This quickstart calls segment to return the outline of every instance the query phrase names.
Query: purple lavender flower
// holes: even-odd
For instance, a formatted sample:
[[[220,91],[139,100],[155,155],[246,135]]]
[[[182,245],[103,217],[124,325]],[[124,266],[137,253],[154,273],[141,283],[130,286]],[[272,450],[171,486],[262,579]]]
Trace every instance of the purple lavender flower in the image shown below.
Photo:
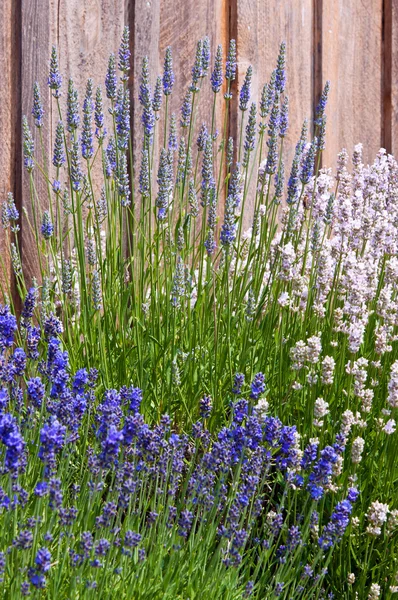
[[[28,358],[35,360],[39,359],[38,345],[41,338],[41,334],[40,327],[36,327],[28,326],[26,333],[26,342]]]
[[[37,568],[40,572],[44,573],[48,572],[51,566],[51,555],[48,549],[43,547],[38,550],[35,560],[35,563],[37,567]]]
[[[263,119],[267,117],[271,110],[274,103],[275,95],[275,88],[276,70],[274,70],[271,76],[270,84],[265,84],[262,90],[260,102],[260,115]]]
[[[202,43],[202,72],[201,76],[202,78],[206,76],[207,75],[210,64],[210,57],[211,53],[210,48],[210,42],[209,37],[206,36],[203,40]]]
[[[46,240],[49,240],[52,236],[54,231],[54,227],[51,221],[51,219],[50,215],[48,211],[44,211],[43,214],[41,229],[41,232],[43,236]]]
[[[0,411],[1,415],[4,412],[8,405],[9,401],[9,394],[7,388],[0,388]]]
[[[197,43],[196,54],[194,65],[192,69],[192,82],[188,90],[193,94],[199,91],[198,83],[200,78],[203,77],[203,68],[202,64],[203,58],[202,54],[203,50],[203,40],[199,40]]]
[[[218,93],[220,91],[222,84],[223,73],[222,72],[222,46],[218,44],[216,52],[214,67],[213,71],[211,75],[211,83],[212,89],[214,93]]]
[[[183,510],[178,520],[178,535],[185,538],[188,537],[191,527],[192,527],[193,517],[194,516],[192,512],[188,510]]]
[[[54,147],[53,160],[53,164],[56,168],[60,168],[64,164],[66,160],[64,148],[64,129],[63,124],[60,120],[57,124],[56,129]]]
[[[3,306],[0,303],[0,351],[3,351],[6,347],[11,347],[14,341],[14,334],[17,329],[17,321],[14,315],[11,314],[8,304]]]
[[[208,224],[208,231],[204,245],[207,251],[208,255],[212,255],[214,252],[217,246],[215,238],[215,234],[217,214],[217,198],[216,187],[214,181],[209,185],[209,204],[207,224]]]
[[[110,467],[116,463],[119,452],[120,446],[123,441],[123,432],[118,430],[114,425],[108,426],[108,432],[106,437],[102,440],[101,445],[101,452],[99,456],[99,462],[101,467],[105,469]]]
[[[36,305],[37,297],[37,288],[31,287],[26,294],[21,314],[22,319],[21,324],[23,327],[27,327],[29,322],[33,315],[34,310]]]
[[[39,83],[35,82],[33,88],[33,100],[32,115],[34,119],[36,127],[40,128],[43,124],[43,120],[44,110],[41,98]]]
[[[234,382],[232,390],[232,393],[239,395],[241,392],[243,385],[244,385],[245,377],[243,373],[236,373],[234,378]]]
[[[161,150],[159,167],[157,180],[158,184],[158,193],[155,204],[158,209],[158,220],[161,221],[165,220],[167,216],[167,210],[169,205],[172,188],[172,172],[169,152],[164,149]]]
[[[140,88],[139,99],[143,108],[142,121],[144,128],[144,133],[147,139],[150,141],[152,140],[154,125],[155,127],[155,117],[152,104],[151,91],[149,83],[149,61],[147,55],[143,59],[142,64]]]
[[[13,377],[18,376],[22,376],[25,370],[26,366],[26,354],[22,348],[16,348],[10,360],[10,372]]]
[[[275,87],[276,91],[280,94],[284,92],[286,82],[285,63],[286,47],[286,43],[282,42],[280,46],[279,55],[278,55],[276,72]]]
[[[303,159],[302,165],[301,166],[300,179],[303,184],[308,184],[314,172],[315,157],[317,149],[317,138],[315,137]]]
[[[25,167],[29,173],[33,170],[34,166],[34,143],[32,135],[30,130],[28,124],[26,116],[23,116],[22,123],[23,140],[24,162]]]
[[[255,376],[252,382],[251,387],[251,392],[250,397],[255,400],[258,400],[261,395],[265,392],[265,377],[263,373],[259,372]]]
[[[198,151],[204,151],[206,144],[208,136],[208,133],[207,128],[205,123],[202,123],[201,127],[200,128],[197,140],[197,145]]]
[[[67,128],[70,133],[72,133],[78,128],[80,121],[79,110],[78,93],[75,87],[72,79],[69,79],[68,85],[67,102]]]
[[[44,331],[45,337],[48,341],[50,338],[54,338],[62,333],[63,333],[63,326],[60,320],[51,312],[50,315],[45,319],[44,326]],[[58,339],[54,341],[58,343]]]
[[[247,166],[249,161],[250,153],[254,150],[255,146],[256,119],[256,105],[253,101],[250,108],[248,122],[246,126],[246,132],[244,144],[244,149],[245,151],[243,161],[243,166]]]
[[[225,74],[225,78],[230,81],[234,80],[236,76],[236,43],[233,38],[230,42],[228,54],[226,64]]]
[[[137,547],[143,537],[140,534],[130,530],[127,530],[125,534],[123,545],[128,548],[133,548]]]
[[[212,400],[211,396],[207,395],[206,395],[200,400],[199,407],[200,415],[202,419],[206,419],[210,416],[212,408]]]
[[[128,144],[130,129],[130,104],[129,91],[120,87],[118,91],[114,112],[116,125],[118,149],[125,150],[128,148]],[[152,107],[147,110],[145,106],[143,116],[149,112],[153,115]]]
[[[38,456],[46,466],[46,474],[48,475],[54,472],[56,465],[56,456],[62,449],[65,443],[66,427],[59,422],[56,417],[52,416],[48,422],[43,426],[40,432],[40,447]]]
[[[181,116],[180,123],[181,127],[188,127],[190,123],[192,108],[192,91],[191,89],[186,93],[181,109]]]
[[[80,165],[79,152],[79,145],[77,141],[73,141],[70,151],[70,172],[71,182],[73,190],[77,191],[81,191],[81,182],[83,175]]]
[[[14,473],[23,470],[25,465],[25,442],[19,430],[17,422],[15,418],[10,414],[6,413],[1,415],[0,416],[0,441],[5,445],[6,449],[4,464],[5,470]]]
[[[330,89],[330,83],[331,82],[327,81],[323,90],[318,104],[316,108],[315,115],[314,124],[319,127],[321,126],[325,115],[325,111],[329,93]]]
[[[122,73],[121,80],[122,82],[126,82],[128,79],[128,73],[130,69],[130,56],[131,56],[129,48],[129,27],[125,26],[123,32],[120,46],[119,51],[119,58],[118,67]]]
[[[117,162],[116,151],[115,142],[113,137],[112,136],[109,140],[108,145],[106,150],[106,154],[109,164],[110,168],[115,172],[117,168]]]
[[[87,83],[86,95],[83,104],[83,120],[81,140],[82,152],[82,156],[87,160],[93,157],[94,151],[93,142],[92,119],[93,106],[92,93],[92,89],[93,83],[90,78]]]
[[[166,48],[164,64],[163,81],[163,92],[166,96],[171,94],[175,79],[172,62],[172,51],[170,46]]]
[[[149,197],[150,188],[149,171],[148,152],[144,147],[141,152],[141,163],[139,177],[139,191],[144,198]]]
[[[332,514],[329,523],[324,528],[318,542],[319,546],[324,550],[330,548],[341,539],[349,523],[349,517],[352,511],[352,503],[347,499],[337,504]]]
[[[172,113],[171,117],[170,118],[170,125],[168,143],[168,149],[172,151],[176,151],[178,148],[177,132],[176,117],[175,113]]]
[[[285,96],[282,106],[280,114],[279,127],[279,136],[283,138],[287,135],[286,134],[288,127],[288,120],[289,104],[289,100],[287,96]]]
[[[228,194],[225,204],[224,216],[224,220],[223,224],[221,228],[220,239],[222,245],[226,248],[233,244],[236,238],[236,227],[235,210],[236,206],[235,201],[235,196]]]
[[[104,138],[106,134],[106,130],[104,130],[104,119],[103,104],[102,91],[99,85],[96,90],[95,105],[94,117],[96,128],[96,132],[95,132],[97,139],[101,142]]]
[[[59,70],[59,67],[57,51],[55,46],[52,46],[51,56],[50,61],[50,67],[48,81],[48,85],[50,89],[54,90],[53,94],[55,98],[59,98],[61,95],[60,90],[62,83],[62,77]]]
[[[251,91],[252,71],[252,67],[253,66],[249,65],[240,91],[239,102],[239,109],[242,111],[247,111],[248,105],[250,99]]]
[[[27,381],[27,394],[29,399],[33,404],[36,408],[40,409],[41,407],[45,392],[45,387],[40,378],[38,377],[33,377]]]
[[[156,81],[152,102],[152,106],[155,113],[157,113],[160,111],[162,103],[162,79],[159,75],[156,80]],[[157,114],[156,118],[158,119],[159,117]]]
[[[117,87],[116,62],[115,54],[112,53],[109,58],[107,72],[105,78],[105,84],[106,94],[108,98],[112,101],[116,99]]]
[[[3,203],[2,210],[2,224],[4,229],[10,227],[11,231],[16,233],[20,230],[17,222],[19,218],[19,212],[15,204],[13,195],[10,191],[7,195],[7,200]]]

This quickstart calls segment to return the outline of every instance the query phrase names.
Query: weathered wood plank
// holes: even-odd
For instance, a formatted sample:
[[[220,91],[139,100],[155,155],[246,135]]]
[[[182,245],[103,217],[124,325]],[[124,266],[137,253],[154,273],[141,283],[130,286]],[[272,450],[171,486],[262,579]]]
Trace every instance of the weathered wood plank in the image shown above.
[[[288,176],[296,142],[299,137],[304,118],[311,118],[313,105],[313,0],[303,0],[299,3],[294,0],[237,0],[236,9],[236,28],[238,67],[238,88],[241,87],[247,67],[252,64],[253,70],[252,100],[258,103],[263,85],[268,81],[275,66],[279,48],[281,42],[286,41],[287,72],[286,93],[289,97],[290,105],[289,130],[285,143],[286,175]],[[253,206],[253,192],[248,200],[248,206]]]
[[[18,202],[16,169],[20,145],[20,107],[18,82],[19,82],[19,32],[20,21],[16,3],[11,0],[3,0],[2,7],[2,17],[0,25],[0,68],[2,76],[2,83],[0,87],[0,137],[1,141],[0,162],[1,179],[0,184],[0,205],[6,198],[8,192],[12,191]],[[9,258],[4,229],[0,226],[0,303],[2,299],[2,289],[8,293],[12,281]]]
[[[189,0],[185,2],[171,3],[167,0],[135,0],[134,5],[134,14],[129,15],[132,22],[134,53],[132,86],[134,113],[133,122],[136,180],[138,176],[142,142],[141,107],[138,100],[142,61],[144,56],[148,56],[152,89],[158,75],[162,76],[166,48],[170,46],[172,50],[175,84],[169,100],[168,113],[168,131],[171,113],[176,113],[178,137],[184,136],[187,143],[187,132],[179,128],[182,101],[191,82],[197,42],[208,35],[211,46],[211,58],[210,75],[218,43],[223,45],[225,57],[228,40],[228,0]],[[195,127],[192,139],[193,143],[193,159],[196,160],[196,136],[203,121],[211,128],[212,110],[214,96],[208,76],[201,84],[200,92],[196,100],[194,117]],[[222,93],[218,93],[216,105],[217,128],[221,131],[223,121],[225,104]],[[155,175],[158,165],[159,147],[163,144],[158,130],[155,141],[154,163]],[[162,133],[165,113],[165,101],[161,113],[161,125]]]
[[[174,111],[178,119],[183,98],[191,80],[191,71],[194,60],[197,41],[208,35],[211,41],[212,61],[218,43],[223,44],[225,50],[228,35],[227,18],[227,0],[202,0],[198,2],[194,0],[173,4],[165,0],[137,0],[134,4],[134,14],[131,14],[133,34],[134,54],[133,68],[134,72],[133,82],[134,122],[137,126],[136,131],[141,131],[140,127],[141,109],[138,102],[138,95],[142,58],[148,55],[152,87],[158,75],[162,75],[165,51],[168,46],[172,47],[175,82],[169,105],[169,117]],[[213,96],[208,78],[200,91],[199,111],[196,121],[199,126],[205,115],[207,121],[211,121],[211,112]],[[220,93],[220,111],[222,102]]]
[[[64,122],[68,80],[71,76],[80,93],[81,107],[87,80],[90,76],[96,85],[100,84],[103,86],[109,54],[117,51],[125,21],[125,6],[117,0],[70,0],[66,3],[58,3],[22,0],[22,68],[21,91],[22,113],[27,115],[35,138],[37,153],[40,153],[40,146],[37,132],[33,126],[31,115],[33,82],[38,81],[42,92],[45,112],[45,124],[43,128],[43,137],[45,141],[45,154],[51,159],[55,129],[59,116],[56,104],[47,87],[48,69],[51,47],[54,43],[58,50],[61,74],[63,78],[61,104]],[[22,232],[22,252],[25,274],[29,280],[31,274],[38,272],[34,237],[29,227],[25,226]],[[50,201],[47,186],[43,178],[36,171],[35,181],[39,198],[40,210],[48,209]],[[28,175],[23,173],[23,195],[22,202],[32,223],[33,219],[29,196]],[[47,166],[52,179],[54,172],[51,161]]]
[[[82,110],[87,81],[91,77],[94,85],[94,96],[98,84],[102,89],[104,102],[105,124],[106,131],[111,132],[111,121],[107,109],[109,102],[106,97],[104,82],[108,64],[109,55],[113,52],[117,55],[126,19],[126,8],[120,0],[70,0],[60,4],[56,17],[58,25],[58,43],[60,55],[60,66],[64,79],[64,91],[62,105],[64,112],[66,108],[66,99],[68,82],[71,77],[79,93],[80,110]],[[99,155],[93,166],[92,176],[95,192],[99,193],[103,180],[102,165]],[[54,114],[53,131],[58,119],[58,114]]]
[[[34,126],[32,117],[33,85],[37,81],[40,85],[45,114],[45,124],[43,128],[43,137],[45,145],[45,150],[48,156],[50,145],[51,126],[50,95],[47,84],[51,37],[51,28],[53,20],[53,14],[48,3],[37,0],[21,0],[21,79],[20,83],[21,105],[21,114],[26,116],[35,141],[35,154],[38,159],[41,155],[40,142],[38,131]],[[26,283],[30,286],[32,276],[39,276],[39,267],[35,239],[31,228],[28,224],[24,214],[22,221],[21,236],[21,256]],[[31,224],[35,222],[30,197],[29,175],[24,168],[22,162],[20,175],[21,181],[21,196],[19,200],[21,207],[25,210]],[[39,211],[48,207],[48,200],[46,187],[42,177],[35,168],[34,173],[34,180],[38,197],[36,201],[36,218]]]
[[[327,112],[328,117],[326,150],[324,164],[335,165],[337,153],[344,147],[351,153],[355,144],[359,142],[363,143],[365,162],[372,161],[382,142],[382,133],[384,117],[383,106],[383,71],[382,40],[383,0],[337,0],[333,2],[323,2],[322,21],[322,78],[331,80],[331,88]]]
[[[385,121],[384,140],[383,144],[388,151],[398,157],[398,0],[385,0],[384,7],[384,46],[383,50],[384,58],[384,79],[383,83],[384,101],[384,115]]]

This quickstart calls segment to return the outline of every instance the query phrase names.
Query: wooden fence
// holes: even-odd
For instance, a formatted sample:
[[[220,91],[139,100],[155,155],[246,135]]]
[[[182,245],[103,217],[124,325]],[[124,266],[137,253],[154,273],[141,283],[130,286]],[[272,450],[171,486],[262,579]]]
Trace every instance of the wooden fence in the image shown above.
[[[0,24],[0,202],[13,190],[19,210],[25,205],[28,211],[29,196],[21,159],[21,115],[31,115],[32,85],[37,80],[45,93],[50,49],[54,42],[59,48],[61,69],[65,79],[71,75],[81,90],[90,75],[96,83],[103,82],[108,55],[118,47],[123,25],[130,25],[133,65],[130,80],[133,101],[132,116],[136,120],[136,103],[138,80],[142,57],[148,53],[153,76],[161,71],[165,47],[172,45],[177,89],[182,92],[187,87],[197,40],[207,34],[211,39],[213,55],[217,42],[226,48],[229,38],[236,38],[239,70],[238,87],[248,65],[253,64],[255,90],[269,79],[281,40],[287,41],[288,89],[290,101],[290,144],[297,139],[303,119],[311,116],[325,80],[332,81],[328,111],[327,149],[323,163],[333,166],[337,152],[344,146],[350,153],[355,143],[363,142],[365,160],[371,160],[381,145],[394,154],[398,146],[398,0],[1,0],[2,16]],[[21,232],[20,244],[24,263],[29,263],[33,239],[26,226]],[[7,263],[2,230],[0,231],[0,252]],[[179,106],[181,94],[175,94],[176,110]],[[50,95],[47,91],[44,104],[48,107]]]

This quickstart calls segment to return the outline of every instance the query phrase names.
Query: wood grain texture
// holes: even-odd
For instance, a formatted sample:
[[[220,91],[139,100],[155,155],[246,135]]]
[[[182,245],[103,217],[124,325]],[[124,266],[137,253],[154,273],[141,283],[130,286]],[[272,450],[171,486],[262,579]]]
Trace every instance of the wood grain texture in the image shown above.
[[[382,23],[383,19],[383,0],[337,0],[333,2],[323,2],[322,21],[322,78],[331,80],[331,89],[327,111],[328,118],[326,148],[324,164],[335,165],[337,154],[344,146],[351,155],[355,144],[363,142],[365,162],[372,161],[383,142],[382,134],[384,126],[383,93]]]
[[[117,54],[124,26],[126,22],[126,8],[121,0],[64,0],[59,3],[55,21],[58,25],[57,38],[60,56],[60,66],[64,79],[64,92],[62,100],[62,110],[66,111],[66,99],[68,82],[71,77],[79,93],[80,110],[82,108],[86,85],[89,78],[93,79],[94,89],[94,97],[97,85],[101,86],[103,92],[106,129],[111,132],[111,121],[107,110],[108,102],[106,96],[104,82],[108,64],[109,55],[113,53]],[[93,166],[92,178],[95,192],[99,193],[103,179],[101,159],[99,154]],[[59,114],[54,114],[52,127],[54,131]]]
[[[50,94],[47,86],[48,70],[54,8],[46,2],[38,0],[21,0],[21,79],[20,83],[21,105],[21,113],[27,117],[35,142],[35,156],[39,158],[41,154],[38,130],[34,127],[32,115],[33,85],[36,80],[40,85],[45,114],[45,125],[43,129],[43,138],[45,142],[45,150],[48,156],[50,149],[51,123],[50,100]],[[39,266],[35,240],[32,231],[27,222],[26,215],[23,214],[21,232],[21,256],[26,283],[30,287],[32,277],[39,275]],[[21,180],[21,197],[19,201],[21,206],[26,212],[31,224],[34,220],[30,196],[29,176],[21,163],[19,176]],[[39,210],[43,210],[48,207],[49,203],[45,182],[36,168],[33,174],[38,197],[36,205],[36,216]]]
[[[17,163],[20,147],[20,124],[19,77],[20,77],[19,66],[20,48],[19,43],[20,23],[19,12],[13,0],[2,0],[2,18],[0,24],[0,67],[2,78],[0,89],[0,138],[1,142],[0,159],[0,205],[6,198],[9,191],[13,192],[17,203],[20,197],[20,191],[17,186],[18,181],[17,172]],[[0,254],[1,258],[0,265],[0,303],[2,299],[2,289],[8,294],[12,289],[12,281],[8,249],[4,230],[0,225]]]
[[[384,79],[383,83],[385,128],[384,135],[384,145],[388,151],[398,157],[398,0],[385,0],[384,7],[384,46],[383,50],[384,60]]]
[[[313,0],[307,0],[241,0],[236,0],[236,29],[238,68],[238,90],[242,84],[245,73],[250,64],[253,68],[253,100],[258,103],[263,85],[268,82],[276,63],[279,47],[282,41],[286,41],[287,73],[286,93],[289,97],[290,106],[289,129],[285,142],[286,176],[288,177],[296,143],[299,137],[302,124],[305,118],[311,119],[313,104]],[[254,189],[248,199],[248,205],[253,206]],[[237,112],[237,102],[233,110]],[[235,120],[235,137],[237,124]]]
[[[173,53],[173,58],[176,81],[176,93],[172,95],[171,104],[171,112],[176,112],[178,119],[181,107],[182,99],[190,84],[192,68],[194,63],[197,42],[208,35],[211,45],[211,60],[210,75],[216,50],[218,44],[222,44],[225,57],[229,40],[228,21],[228,4],[226,0],[190,0],[174,3],[169,0],[161,0],[159,50],[162,62],[167,47],[171,46]],[[200,93],[196,123],[199,127],[204,120],[210,128],[213,102],[213,94],[208,76],[203,82]],[[220,128],[222,124],[224,101],[220,92],[217,99],[218,120]]]
[[[40,0],[22,0],[22,62],[21,95],[22,113],[27,115],[35,137],[36,151],[40,153],[38,134],[33,125],[31,116],[32,94],[33,83],[38,80],[42,93],[45,111],[45,125],[43,129],[43,137],[45,141],[45,154],[51,160],[55,129],[59,116],[56,104],[47,87],[48,69],[51,47],[54,43],[58,50],[61,74],[63,78],[61,104],[64,116],[65,112],[68,80],[71,76],[80,94],[81,106],[87,80],[91,76],[95,86],[99,84],[103,86],[109,54],[117,51],[125,22],[125,5],[117,0],[64,0],[44,2]],[[29,227],[24,226],[22,232],[22,252],[25,275],[28,281],[32,274],[38,272],[34,237]],[[46,183],[36,169],[35,182],[39,198],[40,210],[48,209],[50,201]],[[22,173],[23,193],[22,203],[25,207],[31,222],[33,218],[29,194],[28,174]],[[50,160],[46,161],[51,178],[55,174]],[[99,160],[96,168],[100,171]]]
[[[188,0],[184,2],[172,2],[172,0],[135,0],[133,12],[130,16],[132,22],[134,53],[132,86],[134,111],[134,132],[138,132],[134,146],[138,153],[142,144],[141,108],[138,102],[138,94],[142,61],[144,56],[148,55],[152,88],[158,75],[162,75],[165,51],[168,46],[172,47],[175,82],[169,105],[169,117],[174,111],[178,122],[182,101],[191,80],[191,72],[194,61],[197,41],[208,35],[211,42],[212,62],[217,45],[221,43],[225,49],[228,37],[228,0]],[[206,78],[200,92],[196,122],[197,129],[204,119],[210,126],[213,95],[208,77]],[[223,107],[222,96],[220,93],[217,108],[222,123]]]

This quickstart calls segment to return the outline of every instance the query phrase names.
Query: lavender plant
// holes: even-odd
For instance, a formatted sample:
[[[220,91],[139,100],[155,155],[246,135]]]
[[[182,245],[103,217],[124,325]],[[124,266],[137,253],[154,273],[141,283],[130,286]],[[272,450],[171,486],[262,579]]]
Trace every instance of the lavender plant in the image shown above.
[[[289,132],[285,45],[281,45],[276,67],[258,98],[252,98],[252,66],[247,71],[240,90],[236,90],[236,44],[231,40],[224,68],[222,47],[218,46],[212,66],[208,38],[198,42],[189,89],[182,92],[180,114],[169,114],[171,98],[178,88],[170,48],[166,50],[163,73],[155,77],[144,57],[139,90],[143,130],[131,132],[130,118],[128,29],[124,30],[119,54],[110,56],[103,87],[89,79],[81,101],[72,79],[65,90],[55,47],[52,51],[48,81],[57,118],[52,166],[47,165],[44,141],[48,125],[40,96],[40,82],[33,89],[32,130],[26,117],[23,123],[23,153],[33,208],[22,216],[36,239],[38,271],[33,282],[21,263],[18,238],[20,213],[11,194],[3,203],[2,218],[22,308],[19,331],[10,288],[2,287],[10,307],[0,307],[3,473],[4,567],[4,589],[23,595],[43,588],[50,597],[98,596],[157,597],[284,598],[388,598],[397,592],[396,417],[398,402],[397,310],[398,164],[382,148],[372,165],[363,165],[361,145],[355,147],[350,168],[347,151],[339,153],[336,175],[322,166],[329,82],[325,86],[312,122],[304,122],[291,167],[284,161]],[[206,85],[214,100],[208,117],[198,110]],[[232,137],[231,99],[239,94],[236,132]],[[42,177],[49,197],[39,199],[37,181]]]

